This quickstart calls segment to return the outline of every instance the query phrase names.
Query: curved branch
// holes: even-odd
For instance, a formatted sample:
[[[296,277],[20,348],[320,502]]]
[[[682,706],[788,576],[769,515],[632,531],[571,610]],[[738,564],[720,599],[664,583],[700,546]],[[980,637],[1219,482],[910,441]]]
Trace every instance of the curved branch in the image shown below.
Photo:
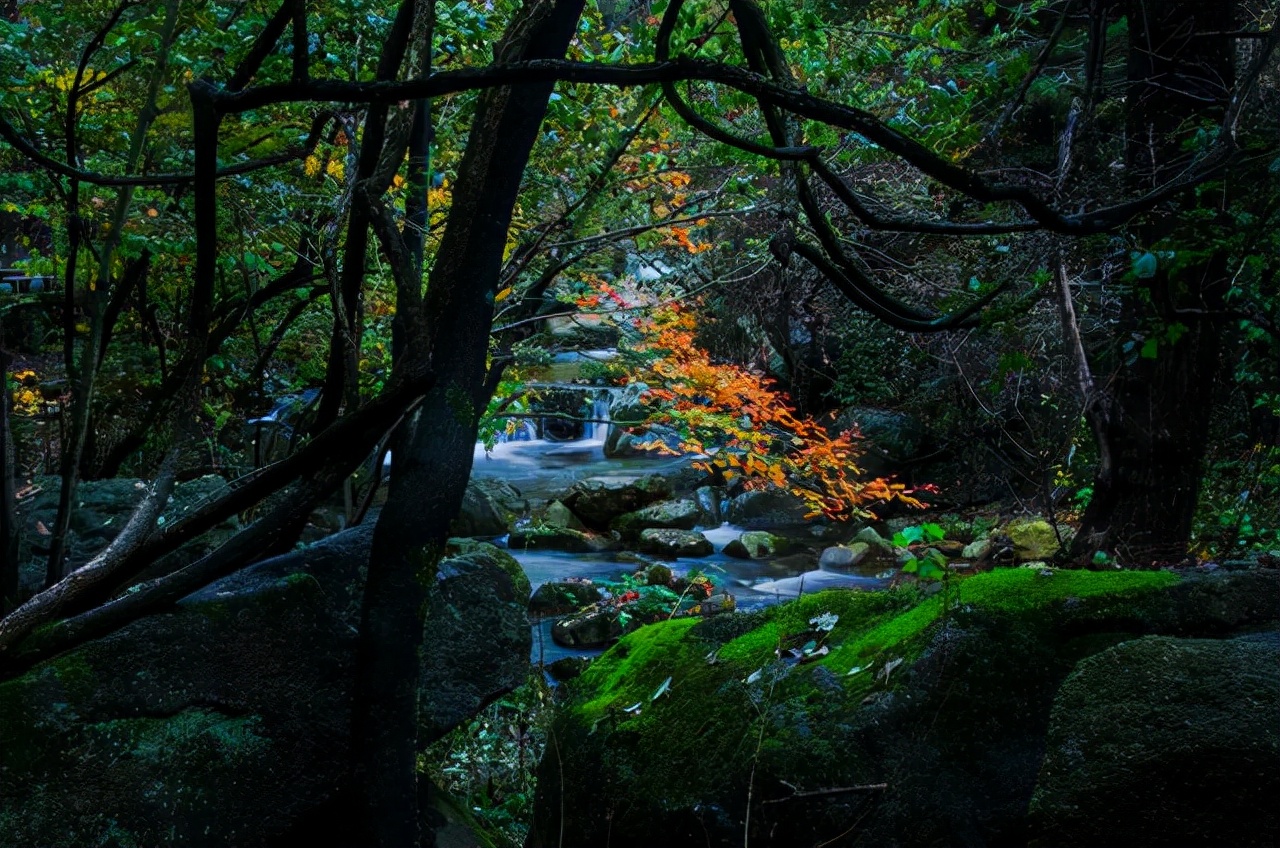
[[[674,81],[662,81],[662,88],[666,100],[684,121],[712,139],[752,154],[775,160],[795,161],[813,154],[815,150],[809,147],[777,147],[765,145],[741,137],[712,123],[704,118],[685,101],[676,88]],[[656,35],[655,57],[659,63],[671,59],[670,40],[685,0],[671,0],[665,12]]]
[[[196,178],[193,173],[172,173],[132,176],[112,176],[82,169],[54,159],[41,151],[25,138],[4,117],[0,115],[0,137],[31,161],[58,175],[94,185],[117,187],[130,187],[190,184]],[[325,111],[315,116],[304,144],[272,156],[220,168],[215,172],[218,178],[246,174],[305,158],[314,151],[328,122],[334,118],[333,112]]]
[[[895,329],[917,333],[932,333],[963,329],[978,324],[975,315],[1003,291],[1003,287],[996,289],[958,313],[925,319],[905,314],[894,309],[894,305],[907,306],[889,298],[861,273],[854,277],[847,276],[843,270],[832,263],[822,251],[802,241],[797,241],[793,246],[793,250],[808,261],[845,296],[856,305]]]

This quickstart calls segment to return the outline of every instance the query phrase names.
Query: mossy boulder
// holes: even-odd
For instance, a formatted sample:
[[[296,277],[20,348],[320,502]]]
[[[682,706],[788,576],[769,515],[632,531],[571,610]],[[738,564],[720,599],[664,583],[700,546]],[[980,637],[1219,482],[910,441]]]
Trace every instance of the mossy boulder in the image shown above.
[[[534,524],[513,529],[508,537],[508,548],[515,550],[556,550],[577,553],[583,553],[607,550],[614,544],[612,539],[572,528],[550,524]]]
[[[185,598],[167,612],[143,618],[0,684],[0,846],[66,848],[90,845],[187,846],[264,846],[285,843],[293,833],[320,829],[337,845],[353,812],[343,801],[350,789],[347,770],[355,647],[372,526],[339,533],[309,548],[264,561]],[[461,540],[442,564],[431,600],[422,670],[421,742],[425,745],[526,679],[531,641],[526,615],[528,583],[516,578],[519,564],[491,545]]]
[[[1003,532],[1012,543],[1015,560],[1026,562],[1052,559],[1061,547],[1053,526],[1043,519],[1028,519],[1011,520],[1004,528]]]
[[[761,558],[785,554],[791,550],[791,544],[789,540],[765,531],[747,531],[724,547],[724,553],[729,556],[745,559],[752,558]]]
[[[611,523],[611,528],[624,536],[634,538],[646,529],[666,529],[691,530],[698,524],[702,514],[696,501],[686,499],[662,501],[617,517]]]
[[[1048,748],[1030,808],[1036,847],[1083,845],[1143,848],[1172,845],[1274,846],[1280,843],[1280,816],[1275,811],[1275,800],[1280,791],[1280,633],[1221,640],[1187,639],[1153,636],[1127,641],[1082,661],[1065,681],[1054,702],[1048,734]]]
[[[529,608],[530,613],[536,615],[560,615],[573,612],[596,603],[604,598],[600,587],[591,582],[573,581],[554,581],[541,584],[530,599]]]
[[[640,531],[638,545],[641,552],[667,557],[700,557],[710,555],[714,550],[712,543],[701,533],[685,530],[658,528],[651,528]]]
[[[869,546],[869,551],[872,556],[892,556],[895,552],[894,546],[877,532],[873,527],[868,526],[859,530],[852,542],[859,542]]]
[[[704,623],[679,618],[628,633],[569,687],[570,696],[552,728],[561,745],[541,766],[531,846],[611,844],[615,846],[738,844],[788,846],[824,843],[864,846],[1025,845],[1030,832],[1026,813],[1039,774],[1055,695],[1078,662],[1136,635],[1222,636],[1280,621],[1280,589],[1274,576],[1258,572],[1186,577],[1164,572],[1076,572],[1007,568],[950,582],[946,590],[928,596],[912,587],[880,592],[823,591],[750,615],[723,616]]]
[[[561,646],[575,648],[598,648],[610,644],[624,634],[624,624],[617,609],[611,607],[587,609],[561,619],[553,624],[551,634],[554,641]]]
[[[563,527],[574,530],[582,531],[586,528],[579,518],[561,502],[557,500],[548,505],[542,517],[543,523],[553,526]]]
[[[615,518],[654,503],[671,497],[672,491],[669,481],[658,475],[650,475],[631,481],[622,481],[593,478],[576,482],[560,500],[588,527],[598,530],[606,530]]]

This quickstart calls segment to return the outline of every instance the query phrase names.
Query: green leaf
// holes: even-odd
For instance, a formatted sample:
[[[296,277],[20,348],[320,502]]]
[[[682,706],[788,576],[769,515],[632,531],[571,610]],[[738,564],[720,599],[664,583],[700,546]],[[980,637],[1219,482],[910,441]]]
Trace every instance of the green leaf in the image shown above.
[[[1156,359],[1158,355],[1159,340],[1155,338],[1149,338],[1144,343],[1140,352],[1140,356],[1145,359]]]

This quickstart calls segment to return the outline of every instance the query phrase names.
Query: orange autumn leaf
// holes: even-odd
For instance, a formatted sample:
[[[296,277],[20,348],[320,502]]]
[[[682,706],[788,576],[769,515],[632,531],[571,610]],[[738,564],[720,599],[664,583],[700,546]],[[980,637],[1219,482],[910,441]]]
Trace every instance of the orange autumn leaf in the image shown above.
[[[711,454],[700,466],[718,471],[727,479],[740,472],[748,489],[778,488],[792,492],[808,504],[812,514],[838,519],[866,515],[866,505],[893,499],[917,506],[921,503],[905,487],[882,478],[864,479],[856,461],[862,452],[852,431],[832,436],[814,419],[796,414],[787,397],[766,377],[735,364],[715,362],[695,341],[697,323],[693,313],[676,303],[659,308],[634,323],[642,338],[635,348],[650,357],[646,366],[630,377],[653,386],[644,396],[651,410],[647,423],[660,424],[679,433],[684,451]],[[687,230],[672,226],[672,236],[687,239]]]

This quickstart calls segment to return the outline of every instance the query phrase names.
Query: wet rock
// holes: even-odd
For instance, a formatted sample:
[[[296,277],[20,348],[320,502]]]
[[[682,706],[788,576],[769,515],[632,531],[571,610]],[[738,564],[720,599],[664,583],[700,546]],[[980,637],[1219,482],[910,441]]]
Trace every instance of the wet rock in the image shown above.
[[[459,515],[451,525],[450,531],[453,536],[499,536],[506,533],[512,522],[529,511],[529,503],[516,488],[501,480],[490,478],[472,478],[467,485]]]
[[[557,500],[549,504],[542,517],[543,524],[581,531],[587,530],[585,526],[571,510],[561,502]]]
[[[848,546],[836,546],[826,548],[820,556],[818,564],[820,569],[837,571],[852,569],[865,559],[870,550],[870,545],[865,542],[854,542]]]
[[[642,451],[636,447],[637,441],[644,441],[645,437],[639,430],[632,432],[646,421],[649,413],[642,399],[648,387],[645,383],[635,382],[627,385],[620,391],[613,393],[610,398],[609,415],[612,426],[608,430],[603,448],[605,456],[610,458],[633,455]]]
[[[764,529],[782,525],[803,523],[810,510],[808,506],[800,499],[786,491],[777,489],[745,491],[731,500],[725,518],[731,523],[750,529]]]
[[[736,600],[732,595],[725,593],[719,593],[710,596],[689,610],[689,614],[701,615],[705,617],[732,612],[736,609]]]
[[[662,501],[618,517],[613,520],[611,527],[625,536],[633,537],[645,529],[671,529],[690,530],[698,524],[701,514],[697,503],[691,500],[682,499]]]
[[[567,682],[576,678],[582,674],[592,661],[592,657],[563,657],[545,666],[547,673],[558,682]]]
[[[726,555],[744,559],[768,557],[787,553],[791,547],[790,541],[766,531],[746,531],[738,538],[727,544],[723,551]]]
[[[645,569],[644,578],[647,585],[654,586],[668,586],[672,583],[673,575],[671,568],[664,564],[655,563],[650,565]]]
[[[650,475],[634,481],[621,482],[610,480],[591,479],[580,481],[560,500],[589,527],[600,530],[607,529],[612,521],[617,517],[671,497],[671,488],[666,479],[658,475]]]
[[[724,491],[722,487],[706,486],[701,486],[694,493],[694,498],[702,514],[700,523],[707,526],[716,527],[722,523],[722,517],[721,504],[724,499]]]
[[[714,552],[713,544],[700,533],[686,530],[659,528],[650,528],[640,532],[638,546],[641,552],[671,557],[697,557],[708,556]]]
[[[853,541],[865,543],[869,546],[872,553],[878,552],[888,554],[894,553],[894,548],[892,544],[881,536],[874,528],[869,526],[861,529],[854,537]]]
[[[556,550],[577,553],[597,552],[607,550],[613,546],[613,540],[578,530],[546,524],[516,528],[512,530],[508,539],[508,547],[515,550]]]
[[[533,594],[529,603],[529,614],[541,616],[558,615],[574,612],[585,607],[594,605],[604,597],[600,587],[592,583],[579,581],[555,581],[542,584]]]
[[[588,610],[559,620],[552,626],[552,638],[558,644],[565,647],[588,648],[596,648],[606,646],[623,635],[623,627],[618,610],[612,608]]]
[[[961,558],[969,560],[978,560],[984,558],[992,548],[992,541],[988,538],[982,538],[965,545],[961,552]]]

